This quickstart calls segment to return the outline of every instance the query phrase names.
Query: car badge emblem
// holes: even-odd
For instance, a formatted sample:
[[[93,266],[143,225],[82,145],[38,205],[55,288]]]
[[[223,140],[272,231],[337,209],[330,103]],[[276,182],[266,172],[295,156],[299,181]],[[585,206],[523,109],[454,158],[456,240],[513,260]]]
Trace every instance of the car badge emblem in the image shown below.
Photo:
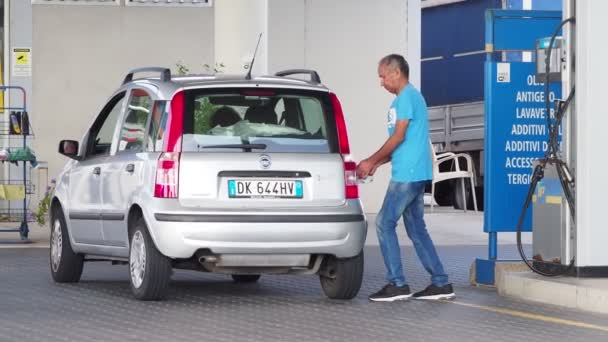
[[[271,160],[270,156],[266,154],[262,154],[259,158],[260,165],[262,169],[269,169],[272,163]]]

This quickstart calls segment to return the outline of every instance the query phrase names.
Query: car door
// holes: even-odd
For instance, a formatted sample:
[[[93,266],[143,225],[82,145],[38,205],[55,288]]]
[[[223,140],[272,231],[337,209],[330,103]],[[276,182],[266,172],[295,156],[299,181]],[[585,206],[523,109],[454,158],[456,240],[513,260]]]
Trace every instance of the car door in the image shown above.
[[[68,217],[70,221],[71,234],[76,243],[100,245],[104,243],[101,216],[102,195],[101,190],[101,178],[102,170],[106,167],[110,154],[111,145],[116,128],[116,124],[123,107],[125,93],[123,92],[111,98],[92,125],[83,142],[83,159],[77,162],[70,172],[69,209]]]
[[[102,207],[103,229],[105,244],[115,246],[124,247],[128,246],[127,214],[134,195],[141,186],[142,188],[144,165],[146,158],[145,150],[147,141],[146,130],[152,108],[153,99],[148,91],[138,88],[134,88],[130,90],[124,114],[121,118],[119,132],[112,148],[113,154],[102,174]]]

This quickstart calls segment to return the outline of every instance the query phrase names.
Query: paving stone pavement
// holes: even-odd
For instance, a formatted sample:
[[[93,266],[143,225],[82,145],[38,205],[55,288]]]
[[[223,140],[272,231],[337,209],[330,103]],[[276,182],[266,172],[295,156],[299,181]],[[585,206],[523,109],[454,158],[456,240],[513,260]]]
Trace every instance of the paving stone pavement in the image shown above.
[[[473,259],[486,253],[486,246],[440,246],[439,251],[457,292],[457,299],[450,302],[407,301],[388,303],[370,303],[367,296],[384,285],[384,268],[378,247],[369,245],[365,250],[366,261],[364,282],[358,297],[350,301],[334,301],[324,298],[317,276],[289,276],[273,275],[263,276],[258,284],[234,284],[228,276],[184,271],[175,271],[167,300],[160,302],[141,302],[133,299],[129,290],[127,267],[100,262],[86,264],[81,282],[77,284],[56,284],[51,281],[48,263],[48,248],[0,249],[0,341],[276,341],[574,341],[608,341],[608,316],[510,300],[497,296],[494,289],[471,287],[468,283],[468,269]],[[427,285],[428,276],[419,264],[412,248],[404,245],[402,252],[409,284],[417,291]],[[516,257],[514,246],[501,246],[502,257]],[[572,321],[595,325],[587,328],[568,325]]]

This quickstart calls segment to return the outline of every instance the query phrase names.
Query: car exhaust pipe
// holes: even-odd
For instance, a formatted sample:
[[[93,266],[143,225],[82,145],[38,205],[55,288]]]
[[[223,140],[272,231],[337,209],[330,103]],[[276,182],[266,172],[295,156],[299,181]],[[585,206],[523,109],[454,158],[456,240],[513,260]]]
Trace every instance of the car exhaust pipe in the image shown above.
[[[204,265],[206,263],[214,263],[218,261],[218,257],[217,256],[209,255],[201,255],[199,256],[198,257],[198,262],[202,265]]]

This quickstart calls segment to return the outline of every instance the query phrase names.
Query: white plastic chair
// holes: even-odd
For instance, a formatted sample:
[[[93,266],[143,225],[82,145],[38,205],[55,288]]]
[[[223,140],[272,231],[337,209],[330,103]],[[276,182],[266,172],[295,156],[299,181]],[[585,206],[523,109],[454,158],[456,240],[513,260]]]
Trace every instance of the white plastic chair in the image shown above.
[[[451,152],[447,152],[436,154],[433,145],[429,141],[430,145],[433,163],[433,175],[431,195],[431,212],[433,212],[435,183],[451,179],[461,179],[460,182],[462,189],[464,209],[465,213],[467,209],[466,198],[464,179],[469,177],[471,184],[471,190],[472,192],[475,212],[478,212],[475,191],[475,181],[474,168],[471,156],[466,153],[460,153],[456,154]],[[439,165],[449,161],[453,162],[454,170],[450,171],[439,171]],[[461,162],[464,158],[466,162],[466,171],[461,166]]]

